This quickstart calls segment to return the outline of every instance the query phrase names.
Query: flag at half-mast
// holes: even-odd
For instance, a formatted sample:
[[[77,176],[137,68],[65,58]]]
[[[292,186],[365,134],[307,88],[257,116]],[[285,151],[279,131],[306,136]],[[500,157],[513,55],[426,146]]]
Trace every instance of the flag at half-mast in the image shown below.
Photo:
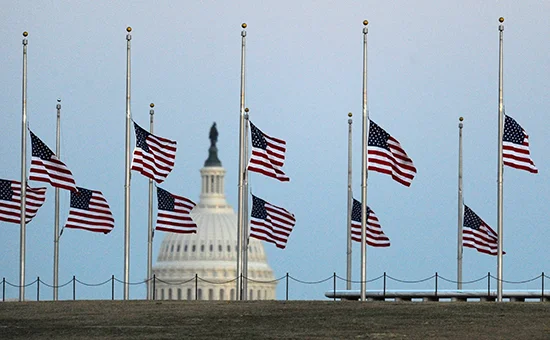
[[[375,247],[390,247],[390,240],[383,232],[377,216],[368,206],[367,208],[366,242],[369,245]],[[357,199],[353,199],[353,203],[351,219],[351,237],[353,241],[361,242],[361,204]]]
[[[498,236],[496,232],[479,217],[476,213],[471,210],[468,206],[464,205],[463,232],[463,246],[473,248],[480,252],[491,255],[498,255]]]
[[[161,188],[157,187],[158,214],[157,215],[156,230],[179,233],[197,233],[197,227],[190,214],[191,210],[197,205],[194,202],[184,197],[175,195]]]
[[[250,225],[250,237],[251,237],[273,243],[279,248],[283,249],[285,248],[290,235],[296,222],[294,215],[285,209],[269,203],[262,199],[252,195],[253,202]]]
[[[286,143],[284,140],[266,135],[251,122],[249,122],[251,131],[252,147],[252,152],[248,167],[248,171],[256,172],[283,182],[289,181],[290,179],[281,169],[284,164],[286,149]]]
[[[503,163],[508,166],[533,173],[538,173],[538,170],[530,156],[529,143],[529,137],[525,131],[514,119],[509,116],[505,115],[505,121],[503,137]]]
[[[0,179],[0,221],[21,224],[21,182],[13,180]],[[36,188],[32,188],[27,185],[26,191],[25,220],[28,224],[36,214],[38,210],[43,204],[45,200],[46,187]]]
[[[170,173],[174,167],[177,146],[177,142],[151,134],[134,122],[136,138],[136,147],[133,154],[131,169],[139,172],[143,175],[153,180],[158,183],[162,183]]]
[[[50,148],[31,131],[29,130],[31,136],[32,156],[29,179],[42,182],[50,183],[52,186],[71,191],[77,191],[77,189],[74,178],[71,172],[64,163],[60,161]]]
[[[370,119],[368,142],[368,170],[371,170],[386,174],[391,175],[394,180],[406,186],[410,186],[416,173],[416,169],[412,161],[401,146],[399,142],[383,129]]]
[[[65,226],[67,228],[80,229],[96,232],[102,232],[105,234],[109,233],[114,227],[114,219],[109,206],[103,194],[99,191],[78,187],[78,192],[71,192],[70,203],[70,208],[67,222]]]

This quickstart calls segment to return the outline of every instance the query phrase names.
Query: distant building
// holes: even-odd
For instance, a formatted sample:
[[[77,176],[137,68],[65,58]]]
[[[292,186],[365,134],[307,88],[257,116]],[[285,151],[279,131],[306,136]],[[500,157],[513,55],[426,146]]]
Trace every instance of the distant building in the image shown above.
[[[232,207],[227,203],[224,192],[224,177],[226,172],[218,158],[216,145],[218,132],[214,123],[210,131],[211,145],[209,149],[209,156],[200,172],[202,180],[201,199],[191,213],[198,229],[196,234],[165,233],[153,272],[156,276],[155,289],[155,298],[161,300],[236,300],[236,293],[237,217]],[[260,300],[275,299],[276,284],[273,272],[267,261],[262,242],[251,238],[248,253],[248,275],[247,300]],[[198,274],[198,284],[195,292],[195,274]]]

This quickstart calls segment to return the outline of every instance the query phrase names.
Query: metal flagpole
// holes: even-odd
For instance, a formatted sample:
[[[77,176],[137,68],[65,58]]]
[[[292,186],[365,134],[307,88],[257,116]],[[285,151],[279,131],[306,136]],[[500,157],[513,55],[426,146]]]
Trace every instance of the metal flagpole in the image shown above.
[[[504,18],[500,16],[499,21],[500,22],[499,29],[499,82],[498,105],[498,176],[497,182],[498,184],[497,214],[498,236],[497,279],[497,301],[502,302],[502,297],[503,261],[503,145],[504,123],[503,85],[503,35],[504,25],[503,27]]]
[[[149,195],[148,218],[148,246],[147,269],[147,298],[148,300],[152,299],[152,290],[153,286],[150,280],[152,279],[152,265],[153,243],[154,232],[153,229],[153,180],[149,178]],[[153,134],[154,114],[154,103],[150,103],[150,133]]]
[[[363,117],[362,124],[362,182],[361,187],[362,191],[361,195],[362,199],[361,206],[362,211],[361,218],[361,286],[360,301],[366,301],[366,259],[367,255],[366,250],[366,231],[367,209],[367,194],[368,164],[367,148],[368,146],[368,130],[369,120],[367,106],[367,46],[368,20],[363,21],[364,26],[363,31],[364,38],[363,45],[363,94],[362,113]]]
[[[236,285],[236,300],[242,300],[242,256],[243,246],[242,242],[243,238],[244,218],[243,214],[244,212],[245,186],[244,188],[245,172],[244,135],[246,126],[244,117],[245,113],[244,103],[245,95],[245,58],[246,36],[246,30],[247,24],[245,22],[240,26],[244,29],[241,32],[242,41],[241,54],[241,78],[240,101],[240,118],[239,141],[239,171],[238,194],[237,234],[237,263],[236,272],[237,276]]]
[[[59,218],[59,188],[55,187],[55,206],[54,229],[54,256],[53,279],[53,300],[56,301],[58,300],[58,280],[59,258],[59,241],[60,237]],[[57,111],[56,130],[56,156],[60,159],[60,125],[61,99],[58,99],[56,107]]]
[[[126,37],[127,43],[126,91],[126,140],[125,147],[126,145],[125,154],[125,213],[124,236],[124,300],[129,300],[129,264],[130,260],[129,256],[130,248],[130,185],[131,181],[130,164],[130,139],[131,119],[130,102],[131,76],[130,72],[131,48],[131,35],[132,27],[127,27],[127,33]]]
[[[457,263],[457,289],[462,290],[462,270],[463,248],[463,205],[463,172],[462,141],[463,117],[459,117],[459,146],[458,169],[458,220]]]
[[[26,235],[26,186],[27,182],[26,169],[26,152],[27,126],[27,49],[28,39],[27,41],[28,32],[24,31],[23,34],[24,37],[22,41],[23,47],[23,59],[22,82],[22,124],[21,147],[21,197],[20,220],[20,270],[19,293],[19,301],[23,301],[25,293],[25,269]]]
[[[353,204],[352,185],[352,114],[350,111],[348,114],[348,181],[348,186],[347,209],[347,222],[346,226],[347,232],[347,262],[346,281],[347,279],[346,287],[347,291],[351,289],[352,272],[352,250],[351,227],[351,217]]]
[[[246,169],[246,163],[243,176],[243,184],[245,196],[243,202],[243,238],[242,242],[243,246],[243,281],[242,285],[243,295],[243,300],[248,300],[248,256],[249,236],[248,213],[248,172]],[[249,156],[248,151],[248,131],[249,109],[245,107],[245,113],[244,117],[245,119],[244,142],[244,155],[245,163]]]

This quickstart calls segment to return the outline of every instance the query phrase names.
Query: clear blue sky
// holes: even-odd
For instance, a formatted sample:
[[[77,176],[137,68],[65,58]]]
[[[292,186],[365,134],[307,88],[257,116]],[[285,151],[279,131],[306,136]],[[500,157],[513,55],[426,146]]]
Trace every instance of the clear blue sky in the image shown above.
[[[2,119],[0,179],[20,179],[22,32],[28,30],[28,119],[31,129],[54,149],[55,145],[55,99],[62,98],[62,159],[74,173],[78,185],[103,191],[117,220],[115,230],[108,235],[66,229],[61,239],[60,283],[68,282],[74,274],[84,282],[100,282],[114,275],[123,278],[123,237],[126,27],[132,25],[132,116],[135,121],[147,127],[150,101],[156,103],[155,130],[158,134],[179,141],[176,167],[162,187],[197,201],[200,191],[200,169],[207,157],[208,131],[213,121],[218,122],[220,158],[227,170],[226,191],[229,202],[236,208],[240,73],[240,24],[248,23],[246,105],[251,111],[251,120],[268,134],[285,139],[288,147],[285,169],[291,180],[290,184],[251,174],[252,192],[295,213],[298,222],[284,251],[265,243],[268,259],[278,278],[288,272],[301,280],[314,281],[346,273],[347,112],[354,112],[354,197],[360,198],[362,55],[362,21],[368,18],[368,104],[371,118],[399,140],[419,170],[409,189],[379,173],[370,173],[368,201],[393,245],[387,249],[368,249],[367,278],[375,278],[385,271],[394,277],[413,281],[438,273],[447,278],[456,278],[458,117],[464,115],[464,201],[496,230],[498,61],[498,18],[504,15],[504,99],[507,114],[516,119],[530,135],[532,157],[540,172],[536,175],[505,167],[504,182],[504,279],[521,281],[550,271],[548,200],[550,196],[548,123],[550,56],[550,3],[543,1],[368,1],[324,1],[308,2],[286,1],[239,1],[132,1],[4,1],[0,15],[0,96]],[[54,190],[49,190],[46,202],[27,229],[27,279],[52,282]],[[147,180],[135,173],[132,180],[131,281],[142,281],[146,276]],[[0,276],[17,284],[19,276],[19,227],[14,224],[0,223]],[[496,258],[466,248],[464,252],[464,280],[476,279],[491,272],[496,276]],[[308,286],[291,283],[291,299],[323,299],[323,292],[331,288],[331,281],[322,285]],[[80,297],[110,298],[110,285],[95,290],[78,287]],[[360,247],[353,245],[354,280],[359,278]],[[66,220],[70,196],[64,192],[61,203],[61,222]],[[144,298],[145,286],[130,288],[131,298]],[[392,288],[429,288],[432,284],[404,286],[394,282]],[[155,258],[160,244],[162,233],[156,233]],[[284,282],[278,286],[278,298],[284,298]],[[62,299],[70,297],[70,288],[59,292]],[[42,289],[43,298],[51,298],[51,290]],[[8,288],[8,293],[15,298],[18,290]],[[27,296],[33,298],[35,289],[28,289]],[[369,287],[381,288],[381,281]]]

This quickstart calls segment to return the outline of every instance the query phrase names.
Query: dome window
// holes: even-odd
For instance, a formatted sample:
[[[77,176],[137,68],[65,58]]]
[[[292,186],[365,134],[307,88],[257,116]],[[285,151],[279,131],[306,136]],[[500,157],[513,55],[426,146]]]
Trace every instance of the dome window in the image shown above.
[[[227,245],[227,251],[230,252],[231,250],[231,249],[230,245]]]
[[[203,246],[205,245],[201,245],[201,252],[204,252],[205,247]]]
[[[213,250],[213,246],[211,243],[209,248],[210,252],[214,251]]]
[[[221,243],[218,247],[220,253],[221,252],[222,252],[223,249]]]
[[[196,248],[196,247],[194,244],[192,247],[192,252],[195,252]]]
[[[187,252],[188,250],[188,245],[185,245],[184,248],[184,252]]]

